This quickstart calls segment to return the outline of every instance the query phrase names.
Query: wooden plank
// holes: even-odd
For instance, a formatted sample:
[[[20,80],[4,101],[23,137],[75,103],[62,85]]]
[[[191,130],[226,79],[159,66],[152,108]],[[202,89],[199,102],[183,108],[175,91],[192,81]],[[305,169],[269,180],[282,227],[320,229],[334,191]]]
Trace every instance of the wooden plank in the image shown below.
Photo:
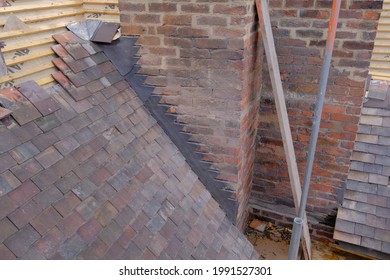
[[[2,49],[2,52],[5,53],[11,52],[23,49],[29,48],[36,47],[48,44],[54,44],[55,40],[51,37],[46,37],[44,38],[35,40],[31,40],[26,42],[20,42],[16,44],[7,45],[7,46]]]
[[[34,73],[46,70],[53,68],[54,69],[55,68],[52,62],[48,63],[45,63],[37,67],[24,70],[11,74],[4,76],[0,77],[0,84],[10,81],[18,79],[34,74]]]
[[[111,10],[107,9],[106,10],[102,9],[103,10],[97,9],[84,9],[85,13],[98,14],[115,15],[119,15],[120,13],[120,11],[118,10],[113,10],[115,9]]]
[[[40,86],[48,85],[48,84],[52,83],[56,82],[55,81],[52,76],[48,76],[44,78],[42,78],[36,81]]]
[[[298,214],[302,191],[295,153],[287,111],[283,90],[275,47],[272,31],[267,0],[256,0],[257,11],[259,18],[264,48],[265,48],[268,65],[275,102],[277,113],[279,123],[283,141],[283,145],[285,153],[290,181],[296,212]],[[302,232],[303,248],[304,254],[306,259],[311,259],[311,244],[309,230],[306,217],[305,216]]]
[[[40,58],[53,55],[55,53],[50,49],[52,48],[47,48],[47,49],[40,51],[31,53],[31,54],[26,55],[5,60],[7,66],[15,65],[21,63],[22,63]]]
[[[84,10],[82,9],[72,9],[74,10],[66,11],[62,11],[58,12],[41,14],[33,16],[24,16],[26,17],[21,16],[20,19],[25,23],[33,23],[62,18],[66,17],[70,17],[84,14]],[[6,21],[7,20],[0,20],[0,25],[4,25]]]
[[[30,4],[18,5],[6,7],[1,7],[0,10],[0,14],[5,14],[21,12],[32,11],[43,10],[45,9],[60,8],[77,6],[81,6],[84,2],[82,0],[78,0],[76,1],[59,1],[43,2],[39,4],[38,3]]]
[[[1,32],[0,35],[0,40],[2,40],[17,37],[29,35],[31,35],[47,31],[53,31],[57,29],[63,28],[68,22],[62,22],[64,23],[60,23],[49,25],[44,25],[27,29],[25,30],[18,30],[5,32]]]
[[[119,0],[83,0],[84,4],[88,4],[105,5],[118,5]]]

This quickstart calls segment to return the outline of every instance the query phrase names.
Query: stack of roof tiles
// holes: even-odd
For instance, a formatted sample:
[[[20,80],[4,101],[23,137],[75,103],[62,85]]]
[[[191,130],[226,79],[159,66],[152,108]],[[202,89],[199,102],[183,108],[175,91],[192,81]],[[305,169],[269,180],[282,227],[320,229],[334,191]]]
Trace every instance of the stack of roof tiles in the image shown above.
[[[350,243],[385,253],[390,254],[390,189],[389,185],[390,167],[390,95],[388,82],[382,81],[372,81],[369,90],[368,97],[363,107],[356,141],[352,158],[351,166],[344,196],[342,207],[339,208],[337,218],[334,238],[338,240]]]
[[[243,259],[258,258],[254,248],[241,232],[229,222],[224,213],[187,164],[185,159],[142,104],[136,95],[105,55],[92,43],[77,40],[69,31],[53,37],[59,44],[52,48],[59,57],[53,61],[60,71],[52,75],[63,87],[56,86],[46,91],[33,82],[27,82],[17,87],[0,91],[1,113],[0,136],[0,259]]]

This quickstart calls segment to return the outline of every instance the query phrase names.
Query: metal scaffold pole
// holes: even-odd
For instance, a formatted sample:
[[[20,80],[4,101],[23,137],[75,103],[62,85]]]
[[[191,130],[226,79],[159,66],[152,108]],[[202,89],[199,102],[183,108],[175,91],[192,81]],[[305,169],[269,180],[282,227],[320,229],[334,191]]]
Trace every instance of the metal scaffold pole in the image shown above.
[[[333,2],[331,16],[329,24],[324,60],[322,67],[314,115],[309,149],[305,173],[300,206],[298,216],[300,218],[295,218],[293,227],[292,238],[289,250],[289,259],[297,259],[301,235],[301,223],[299,223],[305,216],[305,214],[311,179],[314,160],[317,142],[320,128],[321,118],[326,93],[327,85],[331,62],[332,54],[334,46],[335,37],[340,10],[341,0],[334,0]]]

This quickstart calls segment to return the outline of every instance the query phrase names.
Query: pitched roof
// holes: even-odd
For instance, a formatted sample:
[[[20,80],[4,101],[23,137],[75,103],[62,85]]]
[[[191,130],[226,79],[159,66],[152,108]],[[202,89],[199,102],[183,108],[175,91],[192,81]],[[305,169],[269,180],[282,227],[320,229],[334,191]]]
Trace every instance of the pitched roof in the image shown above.
[[[351,162],[351,166],[345,191],[343,203],[338,212],[334,236],[335,239],[381,252],[390,254],[390,189],[389,185],[390,167],[390,95],[388,82],[373,80],[370,86],[368,96],[363,106],[359,127]]]
[[[98,47],[92,43],[79,41],[69,32],[53,36],[59,44],[52,48],[60,56],[53,62],[61,70],[53,75],[62,86],[55,86],[45,91],[32,81],[0,92],[0,102],[12,112],[12,117],[5,117],[0,124],[0,229],[0,259],[230,259],[247,259],[259,257],[253,247],[243,234],[228,220],[225,214],[188,165],[184,157],[159,126],[132,89]]]

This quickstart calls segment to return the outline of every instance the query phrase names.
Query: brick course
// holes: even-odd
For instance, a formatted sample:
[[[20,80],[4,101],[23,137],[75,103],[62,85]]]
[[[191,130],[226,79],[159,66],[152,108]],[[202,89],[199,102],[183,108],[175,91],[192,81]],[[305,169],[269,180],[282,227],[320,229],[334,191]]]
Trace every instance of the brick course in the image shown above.
[[[254,1],[248,0],[207,1],[208,3],[190,3],[186,1],[165,1],[161,3],[152,0],[142,1],[120,0],[122,32],[127,35],[140,35],[138,43],[141,47],[138,53],[141,57],[138,63],[141,67],[140,73],[147,75],[146,84],[154,86],[154,93],[162,95],[160,103],[168,104],[168,113],[174,114],[183,126],[183,132],[189,135],[189,141],[195,145],[196,149],[202,156],[204,161],[210,163],[210,169],[217,172],[216,180],[225,184],[225,188],[232,192],[230,199],[240,202],[233,219],[239,224],[243,223],[252,180],[256,131],[257,127],[262,54],[255,18]]]

